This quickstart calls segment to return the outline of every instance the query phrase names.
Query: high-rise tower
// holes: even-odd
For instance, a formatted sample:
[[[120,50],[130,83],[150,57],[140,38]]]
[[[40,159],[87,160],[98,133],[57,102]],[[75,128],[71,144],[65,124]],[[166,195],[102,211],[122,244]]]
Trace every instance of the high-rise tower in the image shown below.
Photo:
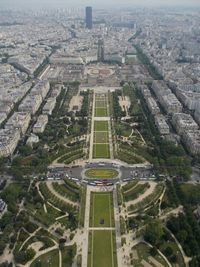
[[[104,60],[104,43],[103,39],[99,38],[98,43],[98,49],[97,54],[98,52],[98,60],[99,62],[103,62]]]
[[[92,29],[92,23],[93,25],[92,20],[92,7],[86,7],[86,28],[91,29]]]

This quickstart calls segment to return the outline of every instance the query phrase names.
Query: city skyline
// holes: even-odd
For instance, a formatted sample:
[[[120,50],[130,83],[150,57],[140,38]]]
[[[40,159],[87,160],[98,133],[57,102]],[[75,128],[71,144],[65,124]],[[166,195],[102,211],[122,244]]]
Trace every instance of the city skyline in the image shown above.
[[[45,7],[52,8],[79,7],[89,6],[100,7],[113,7],[113,5],[118,8],[120,7],[133,6],[145,6],[149,7],[154,6],[182,6],[180,7],[189,6],[199,6],[200,8],[200,2],[197,0],[189,0],[191,1],[185,0],[175,0],[177,1],[170,0],[166,0],[162,1],[162,3],[158,0],[124,0],[126,1],[116,0],[109,1],[101,0],[103,1],[97,0],[86,0],[82,1],[78,0],[74,0],[73,3],[71,1],[57,0],[58,1],[52,0],[32,0],[27,2],[26,0],[1,0],[0,7],[3,8],[43,8]]]

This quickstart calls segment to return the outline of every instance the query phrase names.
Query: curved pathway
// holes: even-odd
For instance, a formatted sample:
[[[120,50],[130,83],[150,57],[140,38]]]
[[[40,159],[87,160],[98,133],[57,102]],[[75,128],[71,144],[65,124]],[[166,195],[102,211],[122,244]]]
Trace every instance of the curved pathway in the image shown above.
[[[53,187],[52,183],[53,183],[52,181],[48,181],[47,183],[46,181],[46,184],[48,188],[51,192],[51,193],[61,200],[68,204],[75,206],[79,206],[79,204],[68,199],[61,195],[56,191],[55,190]]]
[[[137,198],[131,201],[127,202],[126,203],[126,207],[131,206],[129,205],[134,205],[140,202],[153,193],[156,187],[157,183],[155,182],[148,182],[150,186],[150,188],[149,188],[142,194]]]
[[[182,255],[184,262],[186,266],[187,267],[189,267],[189,263],[192,258],[186,256],[186,255],[181,245],[172,232],[166,227],[165,226],[166,231],[170,233],[170,234],[173,238],[179,249]]]

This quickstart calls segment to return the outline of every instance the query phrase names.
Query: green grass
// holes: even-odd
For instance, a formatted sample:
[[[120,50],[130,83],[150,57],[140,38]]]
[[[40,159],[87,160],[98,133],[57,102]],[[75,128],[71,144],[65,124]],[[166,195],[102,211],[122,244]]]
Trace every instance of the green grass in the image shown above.
[[[180,251],[177,245],[174,241],[167,240],[167,242],[162,242],[162,243],[159,247],[159,248],[164,255],[165,250],[167,247],[171,247],[174,253],[177,257],[177,261],[176,263],[172,262],[168,257],[168,259],[171,263],[173,267],[177,266],[178,265],[180,267],[185,267],[184,260]]]
[[[108,122],[106,121],[94,121],[94,131],[108,131]]]
[[[137,203],[135,205],[131,205],[128,207],[128,211],[129,209],[130,213],[133,213],[140,210],[140,211],[144,209],[145,208],[152,206],[150,205],[155,205],[155,204],[158,200],[162,193],[164,189],[164,185],[161,183],[159,184],[157,184],[155,189],[152,194],[149,195],[141,201]]]
[[[147,245],[143,243],[140,243],[133,248],[133,249],[137,251],[138,259],[133,259],[133,266],[139,267],[143,267],[144,265],[140,262],[143,260],[144,260],[153,266],[155,265],[150,261],[149,257],[151,256],[150,253],[150,249]],[[153,257],[153,258],[160,263],[165,267],[168,267],[168,265],[162,257],[158,254],[157,253],[155,257]]]
[[[104,117],[108,116],[107,109],[108,108],[95,108],[95,117]]]
[[[103,231],[93,231],[89,233],[89,241],[88,262],[88,267],[117,267],[116,246],[115,234],[114,231],[105,231],[101,230]]]
[[[107,106],[107,104],[106,99],[104,100],[96,100],[95,103],[95,108],[103,108]]]
[[[93,193],[95,192],[91,193],[91,197],[90,214],[90,226],[93,227],[114,227],[114,219],[113,202],[113,198],[112,193]],[[101,220],[104,220],[104,223],[102,224],[101,225]]]
[[[66,198],[72,200],[70,201],[78,202],[80,198],[80,197],[79,193],[77,193],[71,190],[70,189],[65,183],[61,184],[60,184],[57,182],[53,182],[52,185],[55,191],[62,196]]]
[[[102,144],[108,143],[108,132],[94,132],[94,143],[98,143],[96,144],[100,143],[104,143]]]
[[[71,267],[73,262],[74,257],[76,253],[76,245],[72,245],[74,246],[69,246],[65,247],[61,250],[62,254],[62,267]]]
[[[132,132],[132,128],[131,128],[130,124],[126,123],[116,122],[115,125],[115,130],[117,135],[128,137],[130,136]]]
[[[93,179],[97,178],[98,180],[98,178],[103,179],[109,179],[117,177],[119,173],[118,172],[118,171],[114,169],[109,169],[101,168],[97,169],[98,168],[94,169],[90,169],[86,170],[85,175],[89,178],[95,178]]]
[[[34,267],[38,266],[39,262],[41,263],[40,267],[54,267],[59,266],[59,256],[58,249],[54,249],[56,250],[53,250],[37,258],[30,266],[30,267]]]
[[[123,196],[125,201],[128,201],[133,200],[139,197],[139,195],[144,194],[145,191],[150,187],[149,183],[145,183],[143,184],[138,184],[132,188],[125,192],[123,192]]]
[[[132,181],[123,186],[122,187],[122,192],[125,192],[136,186],[138,184],[138,180],[133,180],[135,181]]]
[[[93,158],[110,158],[109,144],[94,144],[93,147]]]

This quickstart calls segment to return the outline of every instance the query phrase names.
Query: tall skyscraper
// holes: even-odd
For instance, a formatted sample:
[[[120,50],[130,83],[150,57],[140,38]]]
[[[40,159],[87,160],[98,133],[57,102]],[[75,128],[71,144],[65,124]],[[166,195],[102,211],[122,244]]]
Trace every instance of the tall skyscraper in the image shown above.
[[[92,29],[92,7],[86,7],[86,28],[91,29]]]
[[[99,37],[98,44],[98,52],[97,50],[98,56],[97,54],[98,60],[99,62],[103,62],[104,60],[104,43],[103,39],[100,39]]]

